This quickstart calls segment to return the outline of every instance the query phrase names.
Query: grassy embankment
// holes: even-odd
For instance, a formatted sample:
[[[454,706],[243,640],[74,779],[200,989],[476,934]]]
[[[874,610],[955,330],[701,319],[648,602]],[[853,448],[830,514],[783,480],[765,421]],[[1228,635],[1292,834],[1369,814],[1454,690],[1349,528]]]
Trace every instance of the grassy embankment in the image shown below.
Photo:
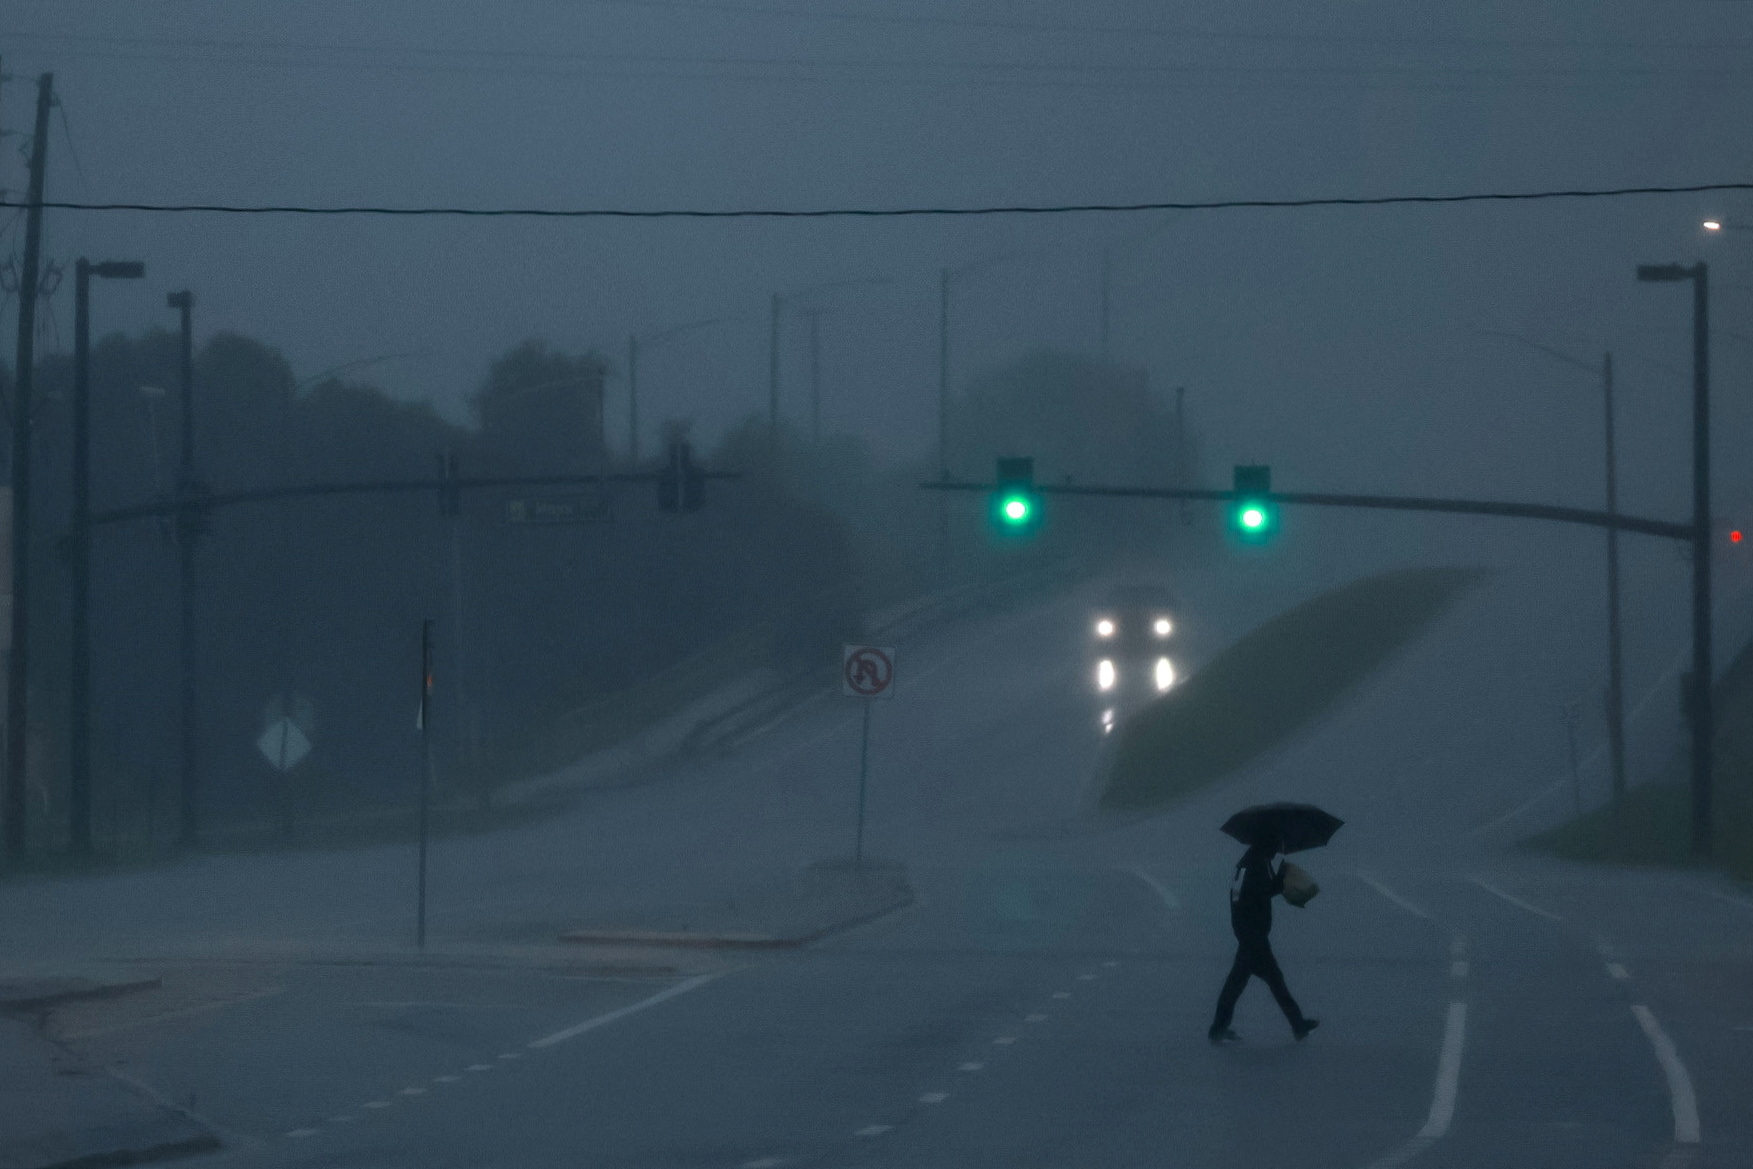
[[[1690,792],[1686,781],[1687,759],[1681,754],[1660,780],[1631,788],[1624,799],[1606,805],[1524,842],[1524,847],[1568,859],[1625,865],[1690,866],[1698,863],[1690,854]],[[1753,645],[1745,647],[1718,682],[1713,701],[1716,719],[1713,813],[1714,863],[1740,879],[1753,881]]]
[[[1137,813],[1161,806],[1217,781],[1286,742],[1330,710],[1426,630],[1485,574],[1473,569],[1423,568],[1397,571],[1358,580],[1303,603],[1256,628],[1169,693],[1127,721],[1119,731],[1111,768],[1097,800],[1102,810]]]

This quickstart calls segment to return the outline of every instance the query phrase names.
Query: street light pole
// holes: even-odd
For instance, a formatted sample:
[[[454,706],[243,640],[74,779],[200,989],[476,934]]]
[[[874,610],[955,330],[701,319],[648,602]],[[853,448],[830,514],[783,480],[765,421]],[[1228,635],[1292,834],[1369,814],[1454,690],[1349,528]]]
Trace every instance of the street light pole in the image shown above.
[[[1621,634],[1619,534],[1617,526],[1608,526],[1606,533],[1609,642],[1609,675],[1606,699],[1612,794],[1616,801],[1624,797],[1627,790],[1624,731],[1623,670]],[[1617,517],[1616,435],[1613,362],[1611,352],[1603,354],[1602,371],[1605,453],[1606,511],[1610,517]]]
[[[75,855],[91,854],[90,717],[90,641],[89,618],[90,565],[89,398],[89,291],[91,277],[132,279],[144,276],[143,263],[110,261],[94,264],[82,257],[76,262],[74,376],[72,422],[72,528],[69,552],[72,591],[70,619],[69,732],[69,849]]]
[[[1704,261],[1688,267],[1679,264],[1638,266],[1637,280],[1648,282],[1692,281],[1694,294],[1693,347],[1694,372],[1693,449],[1692,602],[1693,665],[1687,698],[1691,735],[1691,846],[1694,857],[1708,857],[1712,846],[1712,798],[1714,741],[1711,595],[1708,268]]]
[[[179,624],[178,634],[179,662],[179,842],[187,847],[198,840],[198,712],[195,592],[195,552],[201,526],[199,516],[186,509],[177,515],[175,527],[178,561]],[[194,450],[192,311],[194,299],[190,289],[167,294],[167,306],[179,312],[179,465],[176,493],[186,505],[198,495]]]
[[[638,398],[638,337],[630,333],[628,340],[627,374],[628,382],[628,421],[629,433],[628,444],[630,465],[637,465],[639,458]]]
[[[819,449],[821,438],[820,411],[821,404],[819,320],[825,310],[813,309],[806,312],[809,325],[809,348],[811,379],[811,426],[812,446]]]
[[[780,381],[780,361],[779,348],[782,296],[775,292],[771,297],[770,308],[769,382],[769,433],[770,441],[776,449],[778,441]]]

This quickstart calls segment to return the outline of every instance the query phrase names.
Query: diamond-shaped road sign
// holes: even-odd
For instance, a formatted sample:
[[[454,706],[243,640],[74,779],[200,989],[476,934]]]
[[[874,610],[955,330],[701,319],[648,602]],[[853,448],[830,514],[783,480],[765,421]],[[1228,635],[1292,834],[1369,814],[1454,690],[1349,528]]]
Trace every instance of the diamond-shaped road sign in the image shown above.
[[[291,718],[281,717],[271,722],[255,743],[270,764],[283,773],[297,765],[310,752],[312,745],[307,735]]]

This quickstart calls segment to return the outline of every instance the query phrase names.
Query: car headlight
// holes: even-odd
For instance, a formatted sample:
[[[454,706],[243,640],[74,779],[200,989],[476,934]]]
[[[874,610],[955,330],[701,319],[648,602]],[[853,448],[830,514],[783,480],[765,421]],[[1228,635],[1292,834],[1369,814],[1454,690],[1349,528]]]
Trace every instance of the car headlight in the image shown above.
[[[1164,691],[1171,687],[1175,679],[1175,672],[1171,662],[1166,657],[1157,659],[1154,669],[1154,681],[1158,691]]]
[[[1110,618],[1100,618],[1095,625],[1095,633],[1102,638],[1110,638],[1116,633],[1116,623]]]
[[[1111,660],[1103,659],[1097,664],[1096,679],[1099,690],[1104,691],[1112,689],[1116,685],[1117,676],[1114,664]]]
[[[1160,638],[1169,636],[1172,631],[1172,625],[1169,619],[1165,617],[1159,617],[1154,622],[1153,629],[1156,636]]]

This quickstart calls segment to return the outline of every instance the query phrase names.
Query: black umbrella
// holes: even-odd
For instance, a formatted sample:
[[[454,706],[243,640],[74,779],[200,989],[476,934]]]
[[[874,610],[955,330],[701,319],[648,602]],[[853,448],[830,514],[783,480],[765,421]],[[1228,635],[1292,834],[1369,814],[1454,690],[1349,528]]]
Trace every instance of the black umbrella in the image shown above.
[[[1326,845],[1344,821],[1313,805],[1287,802],[1277,802],[1249,807],[1231,816],[1221,828],[1224,833],[1246,845],[1276,842],[1283,853],[1292,853]]]

